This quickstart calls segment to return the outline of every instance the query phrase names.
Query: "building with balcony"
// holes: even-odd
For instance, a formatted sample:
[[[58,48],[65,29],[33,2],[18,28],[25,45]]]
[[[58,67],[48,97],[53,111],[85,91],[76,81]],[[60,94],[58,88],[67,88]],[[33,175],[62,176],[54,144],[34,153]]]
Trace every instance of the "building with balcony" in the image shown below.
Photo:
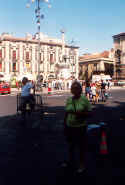
[[[84,54],[84,55],[79,57],[79,78],[82,79],[87,80],[91,80],[93,75],[110,75],[111,77],[113,76],[114,66],[114,49],[111,49],[111,51],[105,51],[101,53],[88,54]]]
[[[33,36],[29,34],[27,34],[25,38],[20,38],[14,37],[14,36],[7,33],[3,33],[0,37],[0,74],[4,74],[5,80],[9,80],[13,77],[17,78],[17,80],[21,80],[24,76],[26,76],[33,79],[31,80],[37,80],[38,72],[38,58],[39,54],[38,41],[38,36],[37,34]],[[40,50],[40,72],[41,80],[58,79],[62,79],[74,77],[74,78],[78,78],[78,65],[79,47],[71,45],[66,44],[65,41],[64,37],[64,33],[62,33],[62,37],[61,39],[51,38],[41,33]]]
[[[125,78],[125,33],[121,33],[113,36],[114,47],[114,51],[115,55],[114,54],[115,59],[114,70],[114,79],[121,80],[123,80],[124,82]]]

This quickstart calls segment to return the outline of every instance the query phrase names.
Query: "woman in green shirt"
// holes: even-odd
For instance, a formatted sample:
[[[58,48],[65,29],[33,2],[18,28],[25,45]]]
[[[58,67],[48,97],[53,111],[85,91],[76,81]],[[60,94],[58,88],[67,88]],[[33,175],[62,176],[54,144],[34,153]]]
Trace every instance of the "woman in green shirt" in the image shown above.
[[[67,139],[69,146],[69,157],[70,163],[73,163],[73,158],[74,148],[76,145],[79,146],[80,154],[80,165],[78,170],[77,171],[78,173],[82,173],[85,169],[85,159],[87,140],[87,130],[86,119],[89,115],[89,113],[91,110],[91,106],[89,102],[86,97],[82,95],[82,88],[80,83],[76,81],[72,84],[71,88],[71,92],[73,95],[73,97],[69,97],[67,100],[66,105],[65,111],[66,110],[64,121],[64,133],[67,138]]]

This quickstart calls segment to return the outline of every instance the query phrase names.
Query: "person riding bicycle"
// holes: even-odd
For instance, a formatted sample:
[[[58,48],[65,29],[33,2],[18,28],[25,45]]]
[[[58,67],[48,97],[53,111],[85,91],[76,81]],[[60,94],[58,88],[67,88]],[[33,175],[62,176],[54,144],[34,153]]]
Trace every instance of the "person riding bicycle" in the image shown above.
[[[28,78],[26,77],[25,76],[22,80],[22,84],[21,95],[21,102],[22,110],[25,111],[26,109],[26,104],[29,104],[32,111],[34,108],[35,103],[35,99],[33,95],[33,94],[30,93],[30,90],[33,89],[34,89],[34,95],[35,93],[35,85],[34,87],[33,83],[29,82]]]

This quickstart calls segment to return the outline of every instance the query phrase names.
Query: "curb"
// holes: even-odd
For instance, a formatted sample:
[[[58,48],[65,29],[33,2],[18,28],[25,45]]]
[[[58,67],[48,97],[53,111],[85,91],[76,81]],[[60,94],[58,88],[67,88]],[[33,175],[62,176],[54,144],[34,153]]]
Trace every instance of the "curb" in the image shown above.
[[[52,94],[67,93],[70,93],[70,90],[61,90],[57,91],[51,91]],[[125,86],[120,87],[118,86],[113,86],[113,88],[112,86],[110,90],[121,89],[125,89]],[[16,93],[14,92],[19,93],[22,91],[20,90],[15,89],[17,88],[12,88],[11,91],[12,94],[13,92]],[[41,91],[40,93],[38,92],[35,93],[37,94],[48,94],[48,91],[46,90]]]

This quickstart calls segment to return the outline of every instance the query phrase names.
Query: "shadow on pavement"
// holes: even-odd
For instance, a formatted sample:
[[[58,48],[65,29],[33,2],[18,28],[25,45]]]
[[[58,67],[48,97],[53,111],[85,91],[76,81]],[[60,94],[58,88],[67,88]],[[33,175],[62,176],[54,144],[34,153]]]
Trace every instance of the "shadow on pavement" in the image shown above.
[[[53,185],[64,185],[75,184],[79,185],[84,184],[89,184],[104,185],[115,184],[117,178],[121,178],[124,177],[125,165],[125,151],[124,147],[125,135],[125,121],[119,118],[124,115],[125,106],[125,102],[121,102],[115,101],[115,106],[111,106],[108,102],[104,104],[100,103],[101,104],[96,105],[93,111],[92,117],[88,119],[88,124],[97,124],[102,121],[108,124],[108,130],[107,135],[109,156],[105,159],[99,156],[99,130],[95,130],[95,129],[88,133],[88,150],[86,158],[87,164],[87,170],[85,174],[77,177],[71,169],[64,170],[59,164],[63,161],[69,159],[67,154],[68,148],[63,133],[63,129],[64,107],[60,106],[53,107],[45,106],[45,110],[44,118],[40,120],[40,114],[33,115],[27,120],[28,124],[33,123],[31,124],[35,125],[34,128],[23,128],[22,125],[23,121],[17,116],[13,116],[4,118],[0,118],[1,123],[0,128],[0,184],[18,184]],[[78,154],[76,154],[76,160],[78,164]]]

